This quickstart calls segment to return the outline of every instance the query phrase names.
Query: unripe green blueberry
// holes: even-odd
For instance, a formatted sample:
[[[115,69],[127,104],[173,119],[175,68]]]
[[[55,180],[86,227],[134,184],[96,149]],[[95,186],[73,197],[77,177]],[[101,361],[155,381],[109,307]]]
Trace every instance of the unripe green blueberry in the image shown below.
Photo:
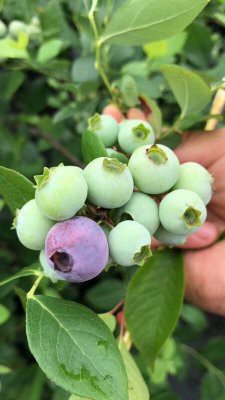
[[[109,242],[110,254],[114,261],[118,264],[122,266],[131,266],[135,264],[139,265],[143,265],[145,261],[151,254],[150,248],[151,242],[151,236],[148,230],[141,224],[135,221],[123,221],[113,228],[109,235]]]
[[[118,137],[118,141],[121,148],[129,155],[133,153],[136,148],[146,145],[154,144],[155,137],[153,129],[151,125],[147,122],[142,120],[134,119],[132,120],[125,120],[120,124]]]
[[[131,173],[127,166],[116,159],[100,157],[94,160],[85,167],[84,173],[88,186],[88,198],[94,205],[105,208],[110,209],[118,208],[124,205],[130,198],[133,192],[133,181]]]
[[[32,25],[28,25],[27,28],[27,33],[30,38],[30,39],[34,39],[36,38],[40,35],[41,31],[40,27],[38,26]]]
[[[32,17],[31,21],[31,25],[38,27],[40,27],[40,18],[39,20],[38,16],[33,16],[35,17]]]
[[[87,184],[82,169],[74,166],[65,166],[61,164],[57,167],[49,168],[44,168],[44,172],[43,175],[37,176],[34,177],[37,184],[36,187],[35,199],[39,208],[44,215],[49,218],[56,221],[62,221],[73,217],[83,206],[87,197]]]
[[[44,249],[45,245],[45,241],[48,233],[51,228],[54,224],[54,222],[48,219],[42,214],[37,205],[34,199],[28,202],[19,210],[17,210],[17,214],[15,220],[14,218],[13,227],[16,229],[17,235],[21,243],[26,247],[33,250],[40,250]]]
[[[129,159],[128,158],[125,154],[119,152],[111,148],[106,148],[107,153],[109,158],[115,158],[119,160],[119,161],[123,163],[128,164]]]
[[[186,236],[173,233],[166,230],[165,230],[161,225],[155,233],[154,236],[157,240],[166,245],[171,246],[182,245],[184,244],[186,240]]]
[[[96,113],[93,117],[89,118],[89,130],[96,133],[102,141],[105,146],[108,147],[114,145],[117,140],[118,136],[119,126],[116,120],[112,117],[108,115],[100,115]]]
[[[120,218],[127,219],[126,217],[129,216],[135,221],[139,222],[147,228],[152,236],[158,228],[160,223],[159,218],[159,209],[156,201],[147,195],[142,193],[134,192],[131,197],[129,201],[119,210]]]
[[[161,194],[167,192],[174,185],[178,178],[180,167],[179,161],[174,152],[169,148],[163,145],[159,144],[158,145],[146,146],[141,147],[135,150],[130,159],[128,166],[131,171],[134,180],[134,184],[143,192],[149,194]]]
[[[207,213],[206,208],[201,198],[195,193],[188,190],[180,189],[172,192],[166,195],[163,199],[160,204],[159,211],[159,215],[162,226],[167,230],[176,234],[183,235],[188,235],[198,230],[202,226],[206,219]]]
[[[210,174],[204,167],[197,163],[193,162],[188,162],[180,165],[180,172],[179,177],[173,189],[185,189],[190,190],[196,193],[200,196],[206,206],[210,201],[212,196],[213,190],[212,186],[213,184],[213,178]]]
[[[7,29],[6,25],[5,24],[1,19],[0,21],[0,38],[4,37],[6,35]]]
[[[9,29],[9,33],[12,38],[17,39],[20,33],[22,32],[27,33],[27,25],[22,21],[16,20],[12,20],[14,21],[10,22],[8,29]]]
[[[56,270],[55,270],[49,265],[47,256],[46,255],[45,250],[40,251],[39,260],[44,272],[44,275],[49,278],[54,282],[56,282],[59,280],[64,280],[62,276],[59,274],[58,274]]]

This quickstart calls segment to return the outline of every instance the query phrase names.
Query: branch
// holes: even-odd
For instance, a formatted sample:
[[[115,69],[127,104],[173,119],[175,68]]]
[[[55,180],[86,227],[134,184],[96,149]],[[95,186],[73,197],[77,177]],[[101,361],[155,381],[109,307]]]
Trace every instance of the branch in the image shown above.
[[[40,131],[35,129],[31,129],[30,131],[33,136],[37,136],[42,138],[47,142],[56,150],[59,152],[73,164],[82,168],[83,168],[84,165],[83,164],[79,159],[72,154],[62,145],[54,138],[49,134],[45,132]]]

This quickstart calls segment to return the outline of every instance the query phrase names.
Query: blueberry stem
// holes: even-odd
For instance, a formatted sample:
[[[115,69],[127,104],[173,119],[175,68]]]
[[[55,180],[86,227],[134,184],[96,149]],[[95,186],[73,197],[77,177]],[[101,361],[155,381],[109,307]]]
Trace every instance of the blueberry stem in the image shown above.
[[[88,14],[89,21],[93,31],[95,38],[95,55],[96,61],[95,65],[96,69],[99,73],[107,89],[112,97],[114,97],[113,89],[112,88],[108,78],[103,68],[101,60],[101,50],[102,44],[100,41],[97,25],[94,17],[94,13],[96,9],[98,1],[99,0],[93,0],[92,2],[92,6]]]
[[[39,285],[41,281],[44,276],[45,275],[41,272],[37,279],[35,281],[29,292],[27,294],[27,299],[32,298],[34,296],[35,292]]]

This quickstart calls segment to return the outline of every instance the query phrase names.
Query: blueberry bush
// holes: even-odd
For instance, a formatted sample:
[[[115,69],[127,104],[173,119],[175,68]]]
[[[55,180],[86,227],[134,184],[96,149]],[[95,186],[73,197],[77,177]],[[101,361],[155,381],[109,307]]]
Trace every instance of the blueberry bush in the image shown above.
[[[225,0],[48,0],[0,0],[0,211],[0,399],[5,400],[136,400],[225,399],[224,325],[221,317],[210,316],[184,301],[184,271],[183,252],[179,247],[204,224],[213,192],[214,178],[201,164],[191,162],[181,164],[174,151],[187,130],[208,130],[212,122],[218,126],[223,126],[222,110],[214,112],[215,95],[224,88],[225,49],[223,37],[225,24]],[[161,243],[155,248],[155,238]]]

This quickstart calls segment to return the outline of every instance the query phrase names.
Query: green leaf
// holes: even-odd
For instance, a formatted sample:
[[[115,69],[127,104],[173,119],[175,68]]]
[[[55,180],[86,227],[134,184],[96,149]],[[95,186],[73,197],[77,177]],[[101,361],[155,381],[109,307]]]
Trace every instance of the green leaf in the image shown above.
[[[0,375],[2,375],[9,374],[12,370],[8,367],[4,365],[0,364]]]
[[[128,388],[129,400],[149,400],[150,396],[149,397],[149,392],[145,382],[132,356],[126,348],[125,344],[126,343],[122,342],[119,345],[120,349],[125,365],[128,378]]]
[[[114,331],[116,327],[116,320],[115,316],[109,313],[105,313],[103,314],[99,314],[99,318],[101,318],[108,327],[109,328],[111,332],[115,332]]]
[[[79,57],[73,64],[71,73],[72,75],[72,80],[77,83],[90,82],[95,81],[97,80],[99,75],[96,69],[95,68],[95,61],[94,57]]]
[[[0,325],[3,325],[8,320],[10,316],[10,312],[9,311],[4,305],[0,304]]]
[[[224,391],[225,393],[225,378],[223,382],[220,381],[216,375],[211,372],[207,372],[202,381],[201,388],[201,400],[210,400],[214,399],[219,400],[224,400],[225,398]],[[221,373],[222,375],[222,370]]]
[[[4,167],[0,166],[0,193],[3,197],[6,203],[9,207],[12,212],[15,213],[16,209],[20,209],[25,203],[34,198],[35,190],[34,190],[32,182],[30,181],[22,175],[15,171]]]
[[[203,108],[207,106],[211,98],[211,94],[210,87],[204,82],[200,76],[195,73],[178,66],[174,65],[170,65],[168,66],[162,67],[162,71],[181,109],[182,114],[181,116],[182,118],[188,115],[195,114],[199,113]]]
[[[0,58],[25,59],[28,59],[29,57],[27,50],[28,42],[28,37],[26,33],[22,32],[21,32],[17,41],[12,39],[8,37],[5,38],[0,40]]]
[[[136,0],[126,0],[118,9],[114,14],[103,35],[100,39],[101,43],[108,41],[115,44],[122,45],[139,45],[168,38],[181,32],[190,24],[207,4],[209,0],[174,0],[172,1],[164,0]]]
[[[83,133],[82,137],[82,141],[81,146],[83,159],[86,164],[90,163],[93,160],[99,157],[106,157],[108,156],[105,147],[100,139],[95,132],[92,132],[88,130],[87,130]]]
[[[166,340],[171,334],[177,322],[180,312],[183,296],[184,284],[182,256],[180,252],[167,250],[156,252],[152,258],[141,268],[135,274],[128,287],[125,305],[125,313],[128,330],[130,331],[133,342],[140,351],[147,363],[153,366],[155,358]]]
[[[128,400],[128,395],[127,380],[125,368],[115,340],[112,334],[103,321],[93,312],[87,308],[79,304],[51,297],[39,296],[35,296],[27,300],[27,335],[30,349],[42,370],[51,380],[59,386],[79,396],[90,398],[93,400],[104,400],[109,397],[112,400]]]
[[[223,336],[216,336],[218,337],[213,337],[208,340],[208,341],[201,350],[201,354],[209,361],[215,364],[219,364],[217,363],[223,361],[224,357],[223,350],[225,347],[225,337]]]
[[[212,52],[213,46],[212,33],[209,27],[200,23],[196,22],[189,27],[188,32],[188,39],[185,46],[185,54],[189,62],[190,62],[196,67],[202,69],[206,69],[210,67],[212,62]]]
[[[42,64],[54,58],[59,54],[61,50],[63,45],[63,41],[58,39],[53,39],[46,42],[39,48],[37,56],[37,61]]]
[[[116,306],[121,300],[124,296],[124,285],[122,281],[118,279],[112,277],[109,279],[107,278],[97,283],[87,291],[86,297],[86,301],[93,307],[100,311],[109,310]]]
[[[181,316],[183,320],[192,326],[193,330],[200,333],[206,329],[208,325],[207,317],[206,316],[203,311],[200,310],[188,304],[184,304],[182,310]]]
[[[138,89],[135,80],[132,76],[128,75],[124,75],[122,78],[121,85],[121,92],[123,99],[124,103],[129,107],[133,107],[139,104],[138,93]]]
[[[20,71],[2,71],[0,75],[1,98],[1,100],[9,101],[25,80],[25,75]]]
[[[63,14],[60,4],[59,0],[50,0],[46,5],[46,6],[41,9],[40,16],[41,27],[44,35],[44,37],[48,38],[56,36],[59,36],[63,28],[64,21]]]
[[[17,273],[13,275],[9,275],[8,277],[1,281],[0,282],[0,286],[2,286],[11,282],[15,280],[23,277],[32,276],[39,276],[40,274],[39,268],[39,264],[33,264],[29,267],[26,267],[21,270]]]
[[[154,131],[158,137],[159,136],[160,136],[162,129],[162,114],[160,109],[156,102],[149,97],[142,93],[140,95],[142,105],[147,108],[149,109],[149,114],[148,119],[151,124],[152,124]]]
[[[54,116],[53,121],[54,124],[56,124],[60,122],[64,121],[71,118],[74,118],[76,111],[76,104],[74,103],[70,103],[72,104],[67,105],[59,110]]]
[[[124,342],[120,342],[119,346],[125,365],[128,378],[128,390],[129,400],[149,400],[149,397],[150,398],[148,389],[142,376],[132,356],[126,348]],[[73,395],[68,399],[71,400],[91,400],[89,399],[84,399],[78,396],[74,395]]]
[[[155,59],[155,58],[172,56],[180,53],[183,48],[188,36],[186,32],[182,32],[177,35],[167,39],[146,44],[144,47],[145,52],[151,60]]]

